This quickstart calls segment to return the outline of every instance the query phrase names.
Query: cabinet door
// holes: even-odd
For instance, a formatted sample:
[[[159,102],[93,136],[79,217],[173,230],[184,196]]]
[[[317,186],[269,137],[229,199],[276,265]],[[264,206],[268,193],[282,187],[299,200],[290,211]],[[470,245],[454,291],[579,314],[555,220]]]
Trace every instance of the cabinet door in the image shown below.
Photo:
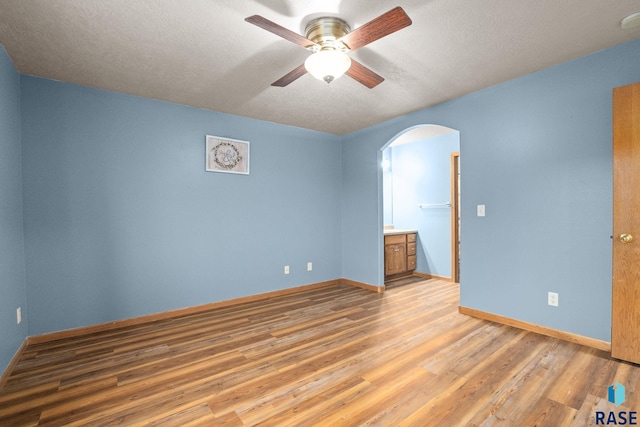
[[[407,262],[406,248],[406,244],[395,244],[391,245],[385,245],[385,275],[391,275],[404,272],[407,270],[406,260]]]
[[[416,268],[416,256],[414,255],[409,255],[407,258],[407,270],[410,271],[414,271]]]
[[[407,243],[407,255],[411,256],[412,255],[416,255],[416,244],[415,242],[413,243]]]

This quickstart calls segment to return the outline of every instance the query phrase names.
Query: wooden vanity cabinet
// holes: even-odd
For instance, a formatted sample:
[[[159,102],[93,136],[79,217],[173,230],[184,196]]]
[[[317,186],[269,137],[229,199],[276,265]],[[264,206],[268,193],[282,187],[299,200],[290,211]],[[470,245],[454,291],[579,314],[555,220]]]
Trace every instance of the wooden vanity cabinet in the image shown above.
[[[410,273],[416,269],[416,233],[407,234],[407,269]]]
[[[384,236],[384,241],[385,279],[411,274],[415,270],[416,266],[416,233],[404,233],[402,234],[393,234]]]

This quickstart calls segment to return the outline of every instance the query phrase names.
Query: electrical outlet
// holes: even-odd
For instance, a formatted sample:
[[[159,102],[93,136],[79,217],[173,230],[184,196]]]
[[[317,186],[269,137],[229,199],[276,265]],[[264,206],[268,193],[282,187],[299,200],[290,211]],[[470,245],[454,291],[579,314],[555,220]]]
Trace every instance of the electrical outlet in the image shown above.
[[[312,262],[308,262],[307,265],[307,271],[312,271],[313,265],[312,267]]]
[[[285,265],[287,266],[284,266],[284,273],[285,275],[289,274],[289,265]]]
[[[22,320],[21,311],[21,307],[18,307],[16,311],[16,314],[17,324],[20,324]]]
[[[557,307],[559,304],[559,294],[554,292],[548,292],[548,305]]]

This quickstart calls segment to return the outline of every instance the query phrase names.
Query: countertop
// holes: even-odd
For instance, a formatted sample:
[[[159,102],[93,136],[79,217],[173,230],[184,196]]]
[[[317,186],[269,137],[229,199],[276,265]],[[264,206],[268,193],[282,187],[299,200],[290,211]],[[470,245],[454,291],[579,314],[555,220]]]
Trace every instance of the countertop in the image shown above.
[[[384,229],[384,235],[391,235],[404,234],[417,233],[417,230],[403,229],[397,229],[393,228],[395,229]]]

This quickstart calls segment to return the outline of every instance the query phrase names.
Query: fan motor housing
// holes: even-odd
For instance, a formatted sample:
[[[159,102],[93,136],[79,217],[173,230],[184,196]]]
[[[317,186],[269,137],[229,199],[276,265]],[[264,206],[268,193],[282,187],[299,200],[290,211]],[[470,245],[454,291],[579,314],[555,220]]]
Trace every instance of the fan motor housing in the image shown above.
[[[306,38],[312,41],[321,47],[321,49],[335,49],[346,50],[346,47],[337,41],[351,31],[349,25],[342,19],[335,17],[322,17],[313,20],[308,23],[306,27]]]

